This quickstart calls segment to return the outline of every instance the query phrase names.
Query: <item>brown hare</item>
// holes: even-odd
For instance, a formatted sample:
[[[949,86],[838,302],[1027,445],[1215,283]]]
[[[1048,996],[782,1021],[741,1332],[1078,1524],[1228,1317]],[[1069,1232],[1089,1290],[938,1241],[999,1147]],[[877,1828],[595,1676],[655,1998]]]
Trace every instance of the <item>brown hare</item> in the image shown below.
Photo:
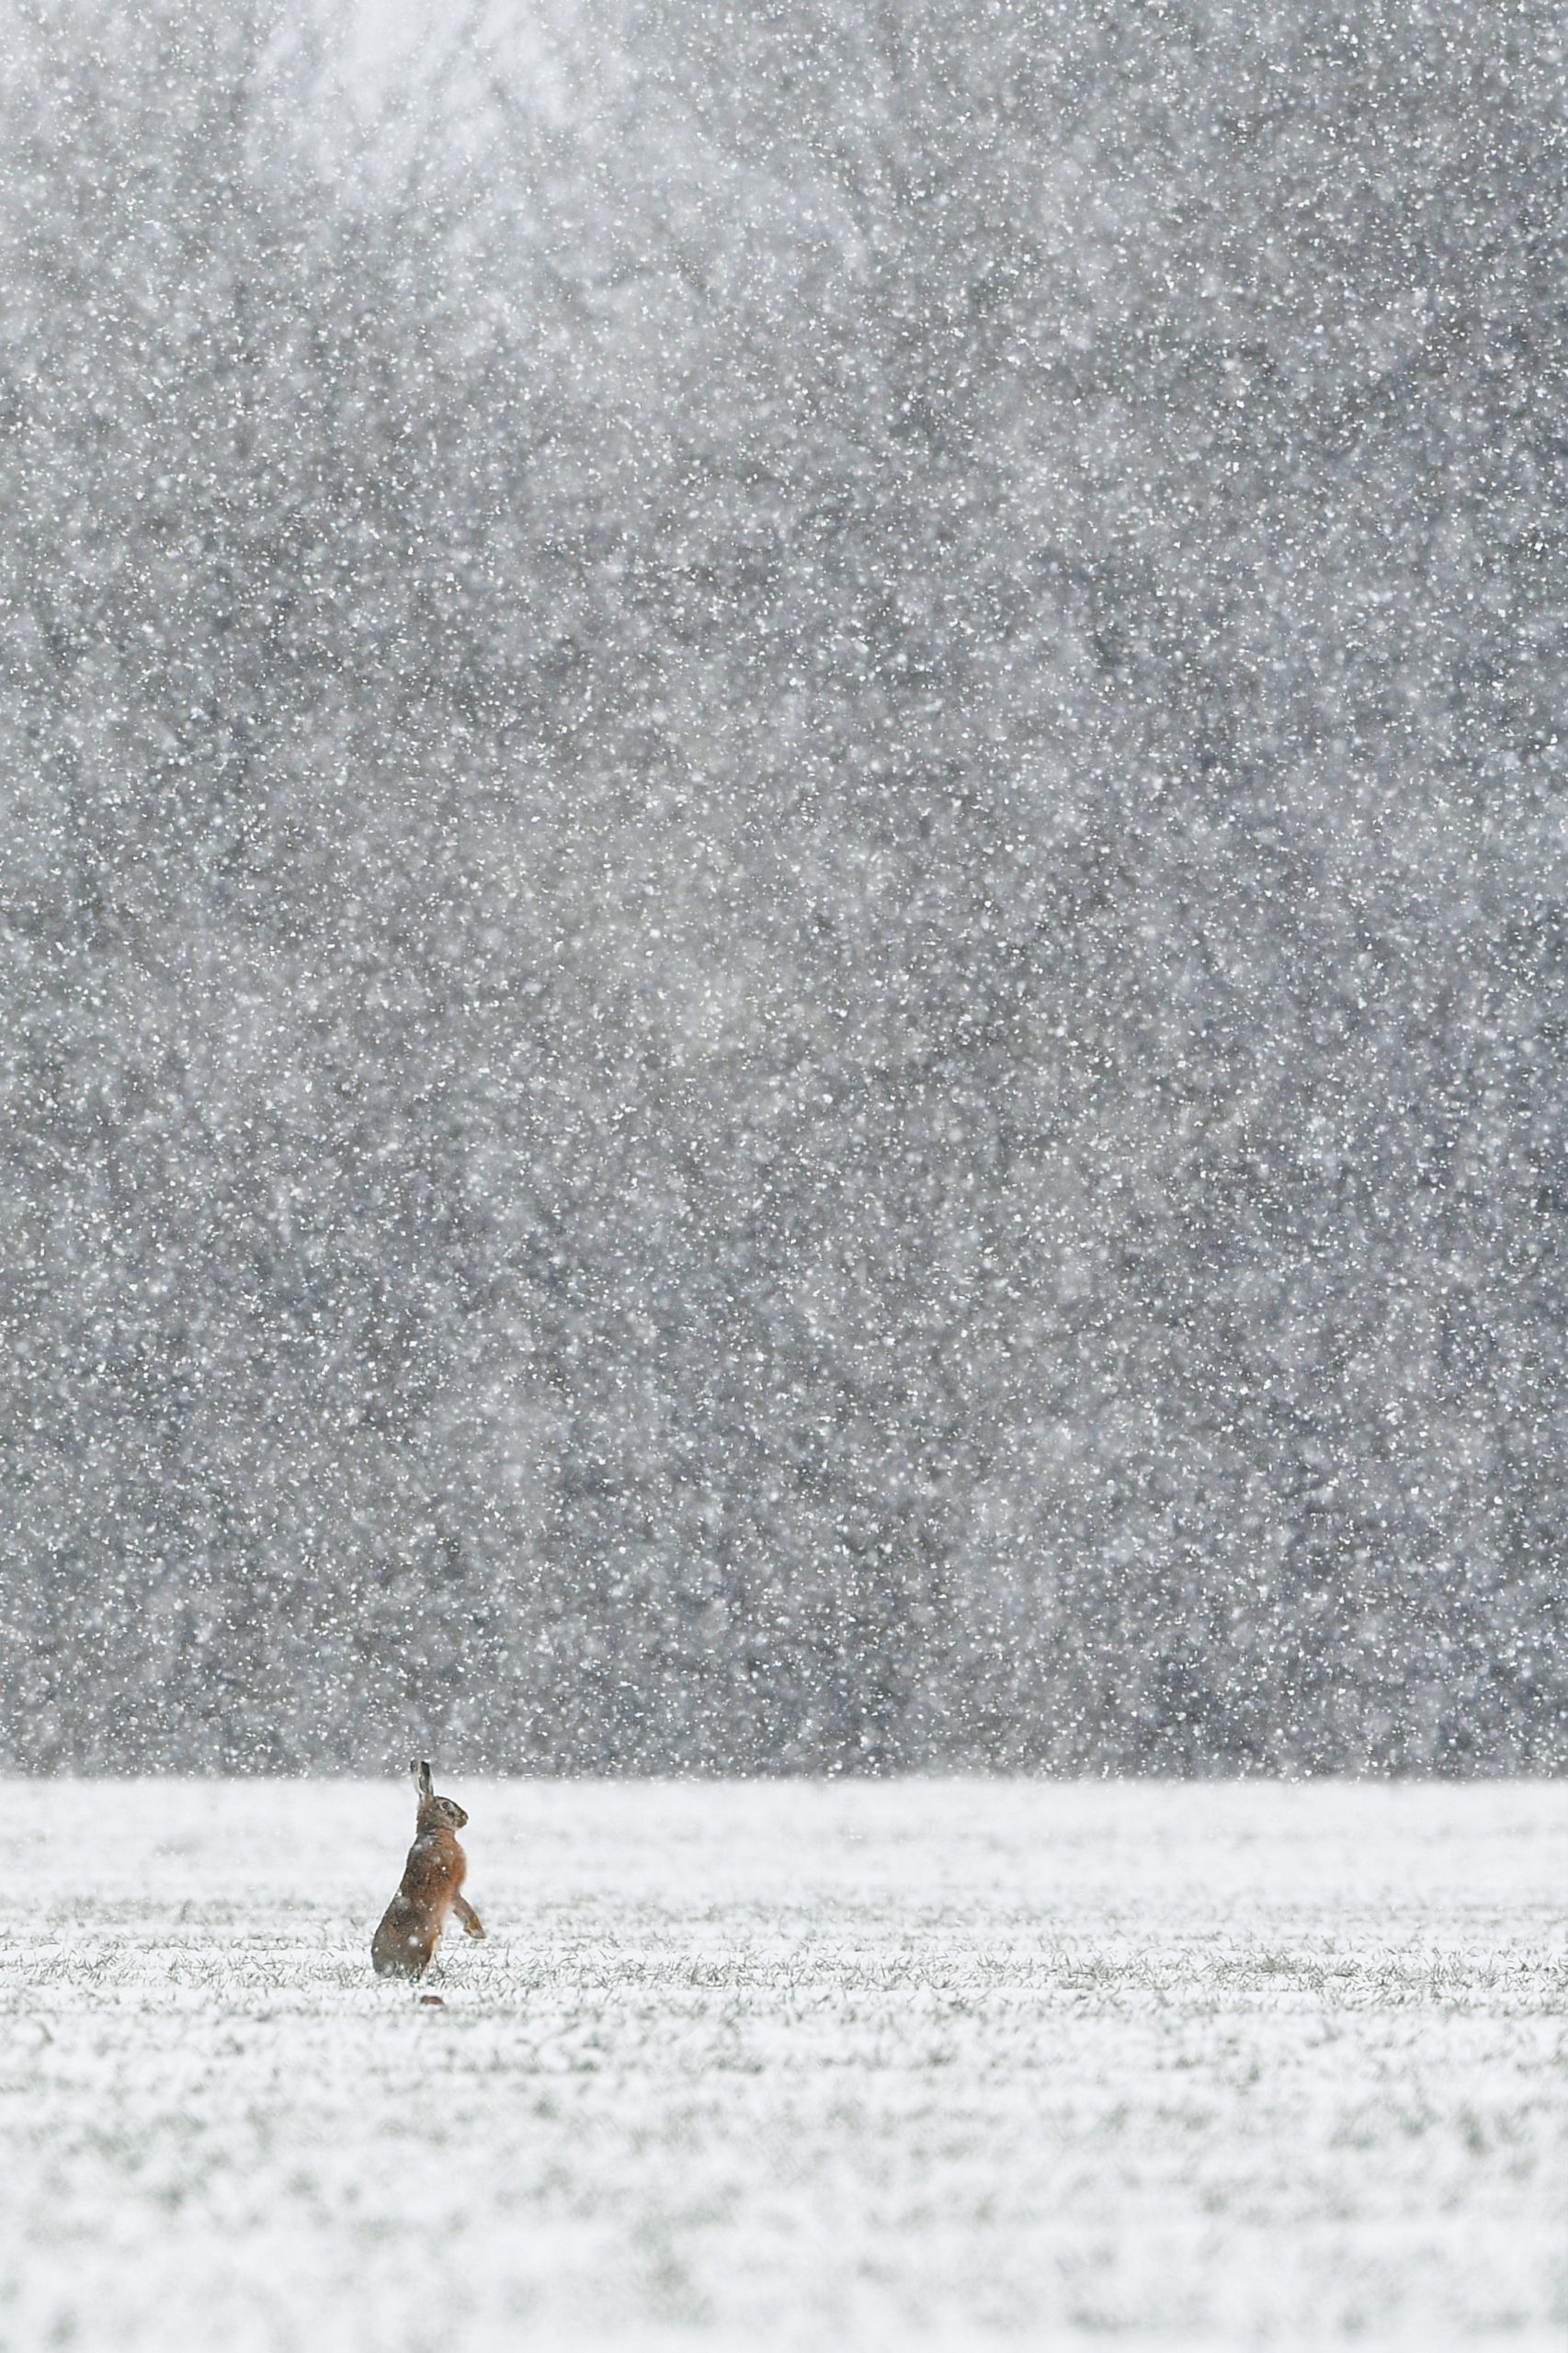
[[[389,1905],[372,1940],[371,1956],[377,1974],[416,1979],[425,1974],[450,1912],[454,1912],[468,1936],[481,1938],[486,1934],[479,1918],[460,1892],[466,1874],[466,1858],[455,1834],[469,1821],[465,1811],[452,1800],[434,1793],[428,1762],[415,1762],[411,1767],[417,1792],[416,1836],[410,1848],[401,1886]]]

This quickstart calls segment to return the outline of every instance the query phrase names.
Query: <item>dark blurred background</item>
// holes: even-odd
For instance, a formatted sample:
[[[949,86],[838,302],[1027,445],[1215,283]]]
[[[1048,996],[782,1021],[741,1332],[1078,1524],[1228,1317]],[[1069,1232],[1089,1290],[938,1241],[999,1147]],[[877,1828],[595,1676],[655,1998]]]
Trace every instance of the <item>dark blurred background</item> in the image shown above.
[[[0,6],[0,1763],[16,1769],[382,1768],[418,1742],[453,1770],[1510,1771],[1568,1762],[1564,1636],[1568,524],[1563,17],[1544,1],[1356,7],[849,0],[715,10],[696,0],[337,24],[247,0]]]

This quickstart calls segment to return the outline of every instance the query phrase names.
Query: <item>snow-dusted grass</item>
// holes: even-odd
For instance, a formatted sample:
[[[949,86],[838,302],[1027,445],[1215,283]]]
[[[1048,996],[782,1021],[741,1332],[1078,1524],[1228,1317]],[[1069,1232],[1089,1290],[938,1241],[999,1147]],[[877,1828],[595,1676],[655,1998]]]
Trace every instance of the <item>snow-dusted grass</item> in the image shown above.
[[[1035,2345],[1552,2347],[1562,2344],[1568,2097],[1563,2061],[1568,1789],[960,1784],[685,1786],[479,1784],[450,1777],[470,1814],[471,1893],[492,1933],[483,1946],[453,1937],[435,1977],[445,2008],[373,1980],[365,1949],[411,1832],[407,1784],[12,1783],[6,1789],[0,2346],[199,2348],[502,2347],[696,2341],[699,2346],[954,2344],[1005,2331]]]

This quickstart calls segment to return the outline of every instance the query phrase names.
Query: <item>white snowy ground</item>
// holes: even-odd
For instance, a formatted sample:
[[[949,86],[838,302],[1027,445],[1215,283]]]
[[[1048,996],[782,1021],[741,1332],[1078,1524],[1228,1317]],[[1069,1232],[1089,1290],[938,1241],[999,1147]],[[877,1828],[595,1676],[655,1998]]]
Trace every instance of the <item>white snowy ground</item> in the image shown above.
[[[372,1979],[365,1948],[411,1833],[407,1784],[9,1783],[0,1926],[0,2347],[343,2348],[822,2346],[952,2347],[1006,2335],[1033,2347],[1459,2347],[1561,2353],[1567,2309],[1568,2090],[1564,2068],[1568,1786],[487,1785],[456,1781],[487,1944],[451,1939],[437,1975],[444,2009]]]

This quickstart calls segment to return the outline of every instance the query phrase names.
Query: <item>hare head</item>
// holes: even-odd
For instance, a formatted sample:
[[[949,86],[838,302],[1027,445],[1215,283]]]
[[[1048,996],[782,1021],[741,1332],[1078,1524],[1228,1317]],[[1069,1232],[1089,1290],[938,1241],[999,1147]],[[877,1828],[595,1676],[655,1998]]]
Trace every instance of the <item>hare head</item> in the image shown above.
[[[429,1762],[415,1760],[410,1768],[416,1788],[420,1827],[439,1824],[456,1831],[465,1827],[469,1818],[465,1811],[454,1800],[434,1793]]]

